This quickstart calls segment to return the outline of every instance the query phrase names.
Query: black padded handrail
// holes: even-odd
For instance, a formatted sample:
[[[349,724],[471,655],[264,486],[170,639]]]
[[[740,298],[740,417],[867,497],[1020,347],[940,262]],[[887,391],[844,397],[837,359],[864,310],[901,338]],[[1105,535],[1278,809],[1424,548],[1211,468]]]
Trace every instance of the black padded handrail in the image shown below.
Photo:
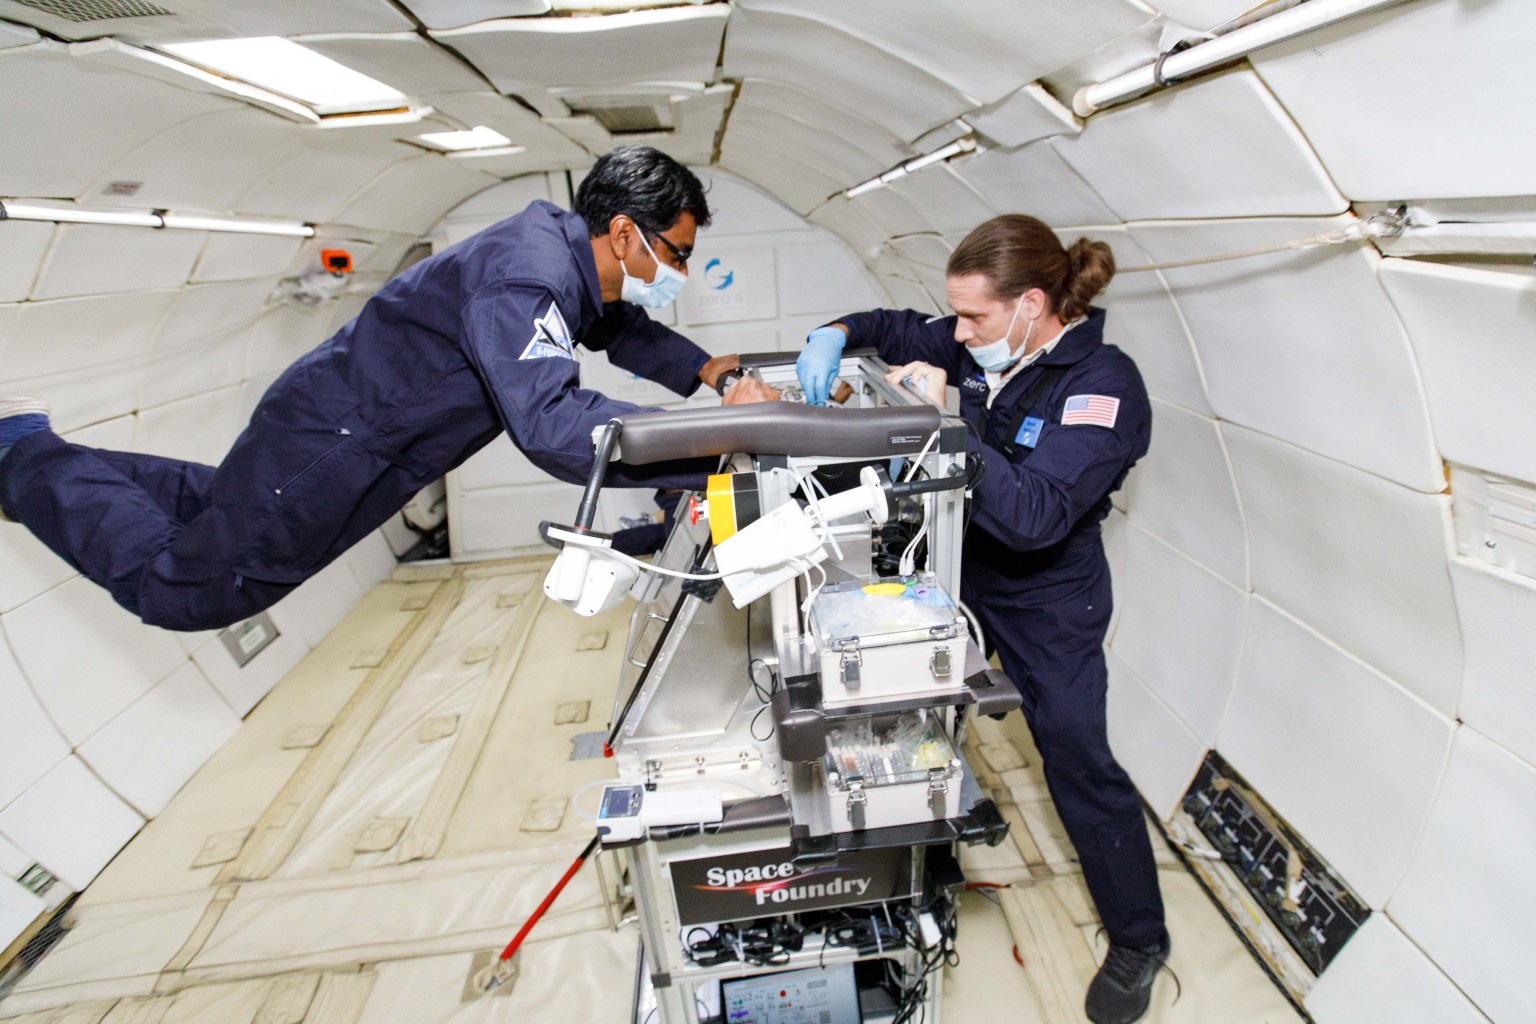
[[[638,413],[619,417],[621,459],[632,464],[646,464],[665,460],[739,453],[758,455],[791,455],[805,457],[883,457],[918,453],[939,425],[940,411],[931,406],[848,409],[810,406],[781,402],[765,402],[746,405]]]

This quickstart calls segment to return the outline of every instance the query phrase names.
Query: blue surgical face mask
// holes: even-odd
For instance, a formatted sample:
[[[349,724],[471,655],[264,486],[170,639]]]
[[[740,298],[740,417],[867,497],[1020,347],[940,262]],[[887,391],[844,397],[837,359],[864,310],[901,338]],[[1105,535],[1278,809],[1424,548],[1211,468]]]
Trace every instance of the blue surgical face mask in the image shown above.
[[[635,223],[636,232],[646,250],[656,264],[657,272],[652,281],[646,282],[629,274],[621,259],[620,264],[624,274],[621,287],[621,299],[650,308],[663,308],[674,302],[680,293],[687,276],[659,260],[645,237],[644,231]]]
[[[967,346],[967,350],[972,359],[985,371],[999,373],[1005,370],[1021,357],[1015,354],[1009,342],[1009,337],[1022,307],[1022,295],[1014,313],[1002,337],[998,340],[976,347]],[[1026,349],[1036,321],[1031,320],[1024,338],[1019,347],[1021,352]]]

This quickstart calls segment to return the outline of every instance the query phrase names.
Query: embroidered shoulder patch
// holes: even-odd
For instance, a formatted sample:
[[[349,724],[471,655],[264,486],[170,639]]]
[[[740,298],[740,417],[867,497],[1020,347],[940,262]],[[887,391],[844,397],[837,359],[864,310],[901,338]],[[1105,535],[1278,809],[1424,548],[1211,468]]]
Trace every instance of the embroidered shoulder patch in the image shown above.
[[[1098,395],[1078,395],[1069,397],[1064,404],[1061,421],[1062,425],[1096,425],[1112,429],[1116,424],[1120,399],[1114,397]]]
[[[552,301],[545,314],[534,321],[532,336],[518,359],[550,358],[555,357],[576,360],[573,341],[568,328],[556,304]]]

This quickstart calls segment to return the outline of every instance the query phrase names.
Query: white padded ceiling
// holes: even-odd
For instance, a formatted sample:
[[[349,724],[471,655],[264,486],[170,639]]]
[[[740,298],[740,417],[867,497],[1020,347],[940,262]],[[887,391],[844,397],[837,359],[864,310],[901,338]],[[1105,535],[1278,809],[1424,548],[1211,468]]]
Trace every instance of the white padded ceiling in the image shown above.
[[[713,77],[729,6],[709,5],[577,18],[495,20],[459,29],[432,32],[433,37],[459,51],[503,92],[514,94],[556,86],[626,86],[639,82],[681,82],[708,83]]]
[[[809,214],[844,186],[839,180],[812,166],[798,164],[795,155],[779,148],[771,135],[756,135],[733,125],[727,132],[722,145],[719,166],[737,176],[759,186],[802,215]]]
[[[0,21],[0,49],[10,48],[29,45],[38,41],[41,37],[34,29],[4,21]]]
[[[1206,747],[1189,729],[1136,675],[1114,652],[1107,652],[1109,682],[1107,721],[1111,749],[1153,811],[1163,820],[1170,819],[1205,755]]]
[[[1126,572],[1116,592],[1120,612],[1112,649],[1150,690],[1172,709],[1206,747],[1213,746],[1235,682],[1247,613],[1248,595],[1187,558],[1138,526],[1133,512],[1126,534]]]
[[[5,714],[0,716],[0,807],[4,807],[70,754],[70,748],[43,709],[16,662],[7,643],[0,636],[0,706],[5,707]]]
[[[723,67],[725,76],[733,79],[764,78],[803,88],[809,83],[830,101],[906,140],[917,139],[933,128],[950,121],[974,105],[960,90],[896,57],[863,39],[804,17],[738,8],[733,14],[731,28],[727,36]],[[837,54],[836,60],[822,59],[824,54]]]
[[[991,218],[995,212],[981,196],[949,167],[945,165],[927,168],[895,180],[885,189],[905,200],[922,213],[935,230],[945,233],[967,233],[979,224]]]
[[[1232,461],[1248,527],[1253,588],[1449,717],[1455,712],[1461,670],[1461,639],[1447,566],[1451,548],[1448,498],[1414,493],[1373,476],[1249,430],[1224,423],[1222,429]]]
[[[1410,260],[1389,259],[1381,261],[1380,280],[1404,320],[1421,368],[1437,444],[1447,460],[1536,482],[1536,417],[1532,416],[1530,382],[1536,379],[1536,346],[1532,346],[1532,326],[1536,321],[1536,277],[1526,272],[1502,272],[1447,266]]]
[[[858,195],[850,201],[859,208],[882,229],[886,238],[892,239],[911,234],[933,234],[937,230],[926,213],[910,202],[900,193],[890,188],[881,188]]]
[[[1459,728],[1445,778],[1418,851],[1388,909],[1409,937],[1441,966],[1490,1019],[1501,1024],[1515,1024],[1536,1019],[1536,993],[1527,982],[1530,921],[1536,917],[1536,889],[1520,884],[1536,838],[1536,771],[1469,727]]]
[[[317,222],[329,221],[345,201],[365,183],[391,164],[420,151],[392,142],[371,142],[364,145],[333,132],[317,133],[305,135],[306,149],[270,171],[236,201],[235,213],[284,217]]]
[[[1198,357],[1180,312],[1160,275],[1154,272],[1117,272],[1107,288],[1094,300],[1094,304],[1107,309],[1104,340],[1121,348],[1135,360],[1150,395],[1203,414],[1210,413]],[[1109,244],[1118,269],[1151,264],[1151,260],[1125,229],[1077,229],[1057,231],[1064,245],[1070,246],[1080,236]]]
[[[32,295],[37,300],[115,293],[135,293],[147,290],[179,287],[186,284],[208,236],[205,232],[176,230],[154,231],[136,227],[70,224],[61,225]]]
[[[304,244],[300,239],[280,236],[249,235],[219,232],[210,234],[191,278],[192,283],[202,283],[276,276],[288,269]]]
[[[737,0],[748,10],[772,11],[822,21],[854,38],[863,39],[946,82],[985,105],[1001,99],[1018,87],[1070,63],[1095,48],[1151,20],[1143,6],[1126,0],[977,0],[949,7],[937,19],[927,0],[845,0],[831,5],[823,0]]]
[[[299,309],[286,305],[278,305],[269,308],[252,324],[248,333],[244,377],[251,380],[274,376],[328,336],[326,315],[328,310]]]
[[[44,254],[52,241],[56,226],[46,223],[11,221],[0,225],[0,302],[13,302],[26,298],[31,292]]]
[[[1216,421],[1153,398],[1153,430],[1150,451],[1129,474],[1123,494],[1133,521],[1243,591],[1249,586],[1246,529],[1231,466]]]
[[[1076,134],[1080,129],[1080,123],[1064,105],[1037,83],[1031,83],[995,104],[966,113],[964,120],[1001,147],[1012,148],[1055,135]]]
[[[482,90],[473,92],[433,93],[424,95],[438,110],[470,127],[482,125],[498,131],[509,138],[513,144],[525,147],[526,153],[507,158],[470,158],[466,165],[478,169],[497,167],[495,173],[501,174],[502,161],[515,160],[527,161],[532,169],[549,169],[584,166],[591,162],[591,156],[565,135],[519,104],[497,93]]]
[[[392,32],[409,30],[414,26],[387,0],[325,0],[324,4],[307,0],[177,0],[167,5],[175,11],[175,16],[153,16],[75,22],[5,0],[0,0],[0,17],[37,26],[65,39],[90,39],[109,34],[136,41],[179,41],[236,36],[293,35],[324,32]]]
[[[8,612],[50,588],[63,582],[74,575],[74,570],[28,533],[18,530],[0,531],[0,561],[5,567],[5,572],[0,574],[0,612]]]
[[[1381,908],[1401,876],[1424,822],[1451,740],[1452,724],[1383,677],[1258,597],[1253,597],[1236,692],[1221,729],[1217,749],[1277,811],[1317,849],[1372,908]]]
[[[1426,406],[1409,342],[1376,278],[1378,257],[1352,245],[1334,248],[1254,257],[1223,263],[1164,271],[1199,352],[1211,404],[1217,415],[1428,493],[1444,488],[1443,471],[1433,445]],[[1183,260],[1277,244],[1336,228],[1349,221],[1275,218],[1190,224],[1146,223],[1130,225],[1133,238],[1157,261]]]
[[[352,69],[386,84],[407,95],[420,98],[430,93],[473,92],[486,90],[486,80],[454,53],[411,31],[387,35],[344,35],[308,36],[295,41]]]
[[[1451,562],[1451,573],[1465,646],[1464,680],[1459,707],[1460,720],[1536,765],[1536,686],[1532,686],[1531,669],[1536,663],[1536,581],[1465,557]]]
[[[155,291],[20,304],[10,327],[0,337],[0,384],[7,384],[8,394],[46,392],[52,405],[54,429],[68,431],[133,411],[134,389],[123,387],[122,373],[135,367],[146,351],[155,328],[176,297],[176,291]]]
[[[461,27],[492,19],[546,14],[553,8],[549,0],[405,0],[404,5],[429,28],[438,29]]]
[[[276,283],[275,279],[245,281],[184,288],[156,332],[142,377],[138,407],[146,409],[241,383],[245,372],[247,327],[261,314],[264,302]]]
[[[189,118],[213,111],[238,109],[228,100],[175,88],[138,75],[112,69],[94,58],[73,58],[56,44],[43,43],[33,47],[0,51],[0,93],[8,98],[0,108],[0,136],[11,140],[46,139],[48,144],[28,146],[27,159],[0,160],[0,196],[70,198],[90,190],[112,164],[138,147],[143,140]],[[59,119],[67,112],[69,129],[62,130]]]
[[[1407,200],[1417,197],[1505,196],[1536,194],[1536,105],[1510,101],[1528,91],[1531,41],[1536,35],[1536,5],[1524,2],[1439,0],[1395,6],[1254,54],[1253,65],[1297,121],[1343,192],[1355,200]]]
[[[865,211],[846,198],[838,197],[817,208],[807,219],[811,223],[831,231],[846,241],[861,258],[872,258],[887,237]]]
[[[813,123],[786,114],[774,108],[771,97],[760,97],[757,93],[744,88],[731,115],[727,131],[727,139],[739,132],[763,141],[771,140],[836,182],[840,188],[850,187],[887,170],[892,164],[890,144],[881,146],[873,152],[861,146],[861,139],[830,131]]]
[[[1053,140],[1052,144],[1123,220],[1324,214],[1338,214],[1348,207],[1289,116],[1253,73],[1245,71],[1220,75],[1156,93],[1152,97],[1094,118],[1079,136]]]
[[[725,175],[711,173],[706,167],[694,169],[704,183],[713,219],[700,244],[704,246],[713,245],[717,239],[733,235],[773,232],[795,232],[821,234],[804,220],[787,209],[775,199],[758,189]]]
[[[1375,914],[1354,934],[1305,998],[1305,1005],[1316,1024],[1360,1024],[1365,1021],[1389,1021],[1393,1024],[1488,1024],[1488,1020],[1454,985],[1399,929],[1387,915]]]
[[[424,155],[391,165],[368,184],[331,218],[342,224],[406,233],[423,233],[462,199],[494,184],[495,179],[473,168],[469,162],[452,160],[440,155]]]
[[[81,891],[143,825],[143,819],[98,780],[77,757],[66,758],[28,791],[0,811],[0,834],[29,854],[74,891]]]
[[[1061,157],[1048,141],[1042,141],[1014,150],[993,150],[953,163],[952,169],[998,212],[1030,214],[1056,227],[1117,224],[1119,220],[1103,201]]]
[[[1185,26],[1202,30],[1212,28],[1247,12],[1255,6],[1251,0],[1159,0],[1151,5],[1174,21]]]

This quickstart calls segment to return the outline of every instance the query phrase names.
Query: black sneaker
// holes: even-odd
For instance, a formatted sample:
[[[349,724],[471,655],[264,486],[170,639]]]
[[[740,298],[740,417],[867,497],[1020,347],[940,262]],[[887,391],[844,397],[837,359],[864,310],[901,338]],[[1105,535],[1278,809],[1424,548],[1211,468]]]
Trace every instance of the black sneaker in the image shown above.
[[[1152,986],[1171,949],[1171,941],[1166,932],[1161,942],[1147,947],[1133,947],[1111,944],[1106,956],[1088,989],[1085,1005],[1086,1016],[1094,1024],[1131,1024],[1141,1018],[1149,1006]]]

